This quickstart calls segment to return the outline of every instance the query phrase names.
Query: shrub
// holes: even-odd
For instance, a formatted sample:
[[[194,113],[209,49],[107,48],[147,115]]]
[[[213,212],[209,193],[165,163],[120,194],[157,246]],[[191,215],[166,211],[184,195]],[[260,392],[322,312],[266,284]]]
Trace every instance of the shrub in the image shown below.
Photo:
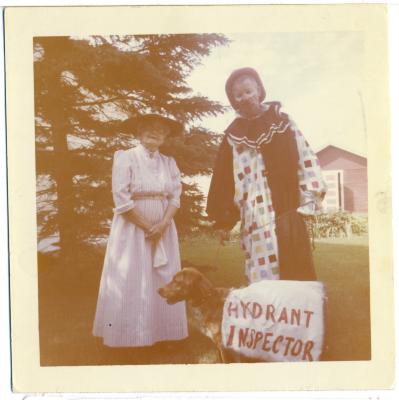
[[[348,237],[352,235],[362,235],[368,233],[368,220],[367,216],[351,214],[351,213],[344,211],[337,211],[337,212],[322,214],[315,216],[310,216],[305,218],[309,231],[313,236],[315,238],[327,238]]]

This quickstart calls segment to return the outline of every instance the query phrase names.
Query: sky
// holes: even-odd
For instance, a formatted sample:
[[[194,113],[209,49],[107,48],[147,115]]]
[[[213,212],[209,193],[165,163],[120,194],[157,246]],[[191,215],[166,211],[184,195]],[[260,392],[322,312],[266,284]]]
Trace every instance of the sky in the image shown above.
[[[313,149],[317,151],[327,145],[332,144],[364,156],[366,155],[366,128],[363,117],[362,100],[362,74],[363,40],[361,32],[271,32],[267,33],[224,34],[233,41],[229,45],[215,48],[210,56],[204,58],[203,64],[194,70],[188,82],[196,92],[227,105],[228,101],[224,89],[225,81],[234,69],[246,66],[254,67],[262,78],[266,91],[266,101],[281,101],[284,112],[288,113],[303,133]],[[204,119],[202,125],[221,133],[235,117],[232,111],[221,116]]]

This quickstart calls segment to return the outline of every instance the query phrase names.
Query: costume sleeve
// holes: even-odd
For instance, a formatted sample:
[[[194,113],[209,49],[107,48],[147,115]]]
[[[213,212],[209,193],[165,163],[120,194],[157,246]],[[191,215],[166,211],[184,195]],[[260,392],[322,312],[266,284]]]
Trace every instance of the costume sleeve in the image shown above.
[[[299,160],[298,172],[300,189],[300,206],[297,211],[305,215],[314,215],[322,212],[322,201],[327,190],[327,186],[324,179],[318,158],[307,142],[300,130],[295,127],[294,128],[297,145]]]
[[[182,190],[181,175],[180,170],[179,170],[175,161],[174,158],[170,157],[169,160],[169,166],[172,179],[172,189],[168,197],[170,205],[171,204],[178,208],[180,207],[180,198]]]
[[[217,229],[232,229],[236,223],[240,218],[240,213],[234,202],[234,194],[235,190],[233,170],[233,157],[232,148],[225,136],[220,146],[216,159],[207,200],[206,212],[211,220],[215,221],[214,228]]]
[[[132,175],[132,171],[130,166],[128,153],[125,151],[119,150],[114,153],[112,172],[112,190],[114,203],[115,207],[113,210],[115,214],[121,214],[126,212],[134,208],[135,204],[131,197],[130,186]]]

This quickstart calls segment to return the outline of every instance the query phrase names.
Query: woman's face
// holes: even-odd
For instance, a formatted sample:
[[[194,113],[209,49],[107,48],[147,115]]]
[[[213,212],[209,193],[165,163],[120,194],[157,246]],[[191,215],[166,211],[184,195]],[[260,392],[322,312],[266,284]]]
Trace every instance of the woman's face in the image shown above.
[[[140,125],[139,130],[140,130],[139,137],[140,143],[150,151],[154,151],[158,150],[160,146],[164,143],[166,138],[170,134],[170,129],[164,122],[154,120],[156,121],[146,121]]]
[[[238,105],[239,111],[243,114],[247,116],[254,116],[258,114],[260,107],[260,95],[258,85],[256,81],[252,77],[248,76],[243,76],[234,83],[232,88],[232,92],[234,99]]]

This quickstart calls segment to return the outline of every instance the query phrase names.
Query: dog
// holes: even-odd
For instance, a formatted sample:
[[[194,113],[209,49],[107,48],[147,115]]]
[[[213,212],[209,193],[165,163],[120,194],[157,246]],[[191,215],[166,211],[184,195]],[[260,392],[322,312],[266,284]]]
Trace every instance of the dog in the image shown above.
[[[249,356],[242,351],[231,347],[226,348],[223,346],[222,325],[224,306],[226,300],[234,288],[215,287],[197,268],[189,267],[183,269],[175,274],[171,282],[158,290],[159,295],[164,298],[168,304],[174,304],[181,301],[186,301],[191,309],[194,321],[200,332],[210,338],[217,348],[222,363],[243,362],[251,363],[256,362],[267,362],[271,359],[255,354]],[[303,348],[302,355],[309,355],[308,360],[313,361],[310,351],[314,346],[312,334],[304,347],[302,341],[304,337],[298,338],[296,343],[300,343],[295,355],[293,346],[290,355],[297,357]],[[285,354],[282,350],[280,355],[287,356],[292,339],[291,335],[285,336],[281,331],[274,342],[278,348],[285,348]],[[313,300],[318,293],[320,288],[314,288],[313,282],[302,282],[302,287],[298,281],[299,293],[306,298],[304,291],[309,291],[309,285],[313,285],[310,289]],[[319,330],[310,332],[324,334],[320,324],[320,312],[316,312],[319,317],[312,322],[314,329]],[[286,307],[283,307],[285,314],[281,311],[280,317],[282,326],[289,324]],[[256,343],[252,338],[247,341],[247,348],[255,349]],[[296,324],[290,323],[299,327],[299,320]],[[262,350],[269,352],[271,348]],[[302,325],[306,322],[302,318]],[[273,350],[275,354],[280,350]],[[281,344],[284,339],[285,346]],[[292,281],[286,283],[292,285]],[[324,299],[323,307],[326,307]],[[297,329],[303,330],[303,326]],[[311,346],[307,347],[310,342]]]
[[[181,301],[187,301],[192,310],[193,317],[200,332],[210,338],[216,346],[222,363],[239,362],[243,361],[245,357],[233,353],[223,347],[221,328],[223,313],[223,309],[226,298],[232,289],[216,287],[200,272],[195,268],[191,267],[187,267],[175,274],[171,282],[158,290],[159,295],[164,298],[168,304],[174,304]],[[245,362],[254,362],[250,360],[245,358]]]

